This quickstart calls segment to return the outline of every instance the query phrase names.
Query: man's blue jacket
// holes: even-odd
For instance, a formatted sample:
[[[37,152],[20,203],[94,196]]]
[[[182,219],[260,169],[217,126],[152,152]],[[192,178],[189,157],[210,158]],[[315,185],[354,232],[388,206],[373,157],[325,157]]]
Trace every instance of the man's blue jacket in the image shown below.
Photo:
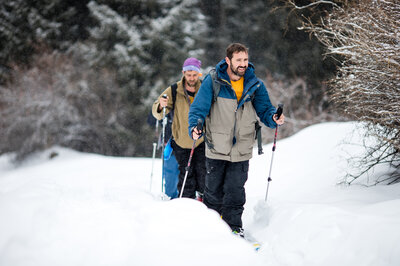
[[[203,81],[199,91],[192,104],[189,111],[189,135],[197,124],[198,118],[205,122],[205,134],[207,146],[206,155],[209,158],[226,160],[234,162],[247,160],[252,157],[252,149],[255,137],[255,124],[257,120],[256,115],[267,127],[274,128],[277,126],[272,117],[277,109],[272,105],[267,91],[263,82],[257,78],[254,72],[254,67],[250,62],[244,76],[244,87],[241,99],[238,101],[235,92],[232,87],[227,72],[228,65],[224,59],[216,65],[217,81],[221,84],[219,93],[215,103],[213,100],[214,95],[212,78],[209,73]]]

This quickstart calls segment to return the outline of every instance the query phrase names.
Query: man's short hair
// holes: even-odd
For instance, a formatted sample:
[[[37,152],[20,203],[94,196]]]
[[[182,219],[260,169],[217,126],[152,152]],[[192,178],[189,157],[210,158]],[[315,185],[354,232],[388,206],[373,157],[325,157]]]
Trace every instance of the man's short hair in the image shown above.
[[[248,53],[248,49],[245,45],[238,43],[231,43],[226,49],[226,56],[231,60],[233,56],[234,53],[243,52]]]

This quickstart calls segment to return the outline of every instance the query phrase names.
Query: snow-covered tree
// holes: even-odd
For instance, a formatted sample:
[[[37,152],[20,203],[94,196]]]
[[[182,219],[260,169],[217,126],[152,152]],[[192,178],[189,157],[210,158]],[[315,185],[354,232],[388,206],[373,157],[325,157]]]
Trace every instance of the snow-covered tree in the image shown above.
[[[37,1],[10,0],[0,2],[0,83],[4,83],[10,76],[14,64],[29,64],[32,56],[44,47],[51,47],[55,49],[66,49],[73,42],[86,38],[87,34],[85,27],[90,26],[90,19],[87,15],[88,11],[86,4],[89,0],[75,1],[64,1],[60,0],[48,1],[41,0]]]
[[[198,2],[193,0],[177,1],[122,1],[106,0],[92,1],[83,8],[76,2],[63,5],[64,1],[40,1],[30,2],[13,0],[6,4],[2,4],[1,12],[5,15],[1,23],[0,34],[7,34],[6,27],[15,27],[8,30],[10,38],[15,38],[14,46],[2,40],[1,45],[7,45],[8,52],[23,53],[28,58],[37,53],[30,65],[21,65],[16,58],[9,57],[4,61],[13,74],[13,81],[1,88],[0,111],[2,115],[1,128],[2,139],[0,153],[16,151],[21,158],[30,153],[56,144],[90,152],[126,156],[150,154],[153,138],[152,129],[146,123],[152,101],[163,89],[180,78],[182,61],[188,56],[199,56],[202,51],[197,47],[196,34],[204,28],[201,12],[196,12]],[[79,32],[82,14],[90,14],[87,18],[87,39],[78,34],[74,40],[85,40],[74,44],[68,43],[74,32]],[[22,25],[27,25],[28,30],[27,41],[23,39],[25,29]],[[25,47],[32,48],[32,52],[26,52]],[[11,34],[20,30],[21,34]],[[76,22],[71,18],[76,15]]]
[[[0,88],[0,107],[1,125],[0,136],[2,140],[0,144],[0,154],[8,152],[16,152],[16,159],[19,160],[32,153],[56,145],[73,148],[77,150],[112,155],[122,151],[127,147],[119,144],[120,135],[126,134],[116,119],[121,103],[121,98],[115,80],[115,75],[107,69],[103,69],[95,71],[88,67],[81,54],[73,53],[66,55],[55,52],[51,52],[35,57],[33,68],[17,68],[13,73],[15,82],[8,86]]]
[[[189,56],[198,56],[202,52],[196,49],[196,36],[193,32],[199,33],[203,26],[201,13],[196,11],[196,1],[191,0],[183,1],[153,1],[148,3],[149,9],[158,11],[145,14],[139,11],[145,8],[145,2],[137,11],[123,12],[117,12],[118,8],[114,1],[103,1],[103,5],[94,1],[90,2],[88,6],[97,25],[90,29],[90,42],[86,46],[87,53],[85,57],[92,66],[98,68],[107,68],[116,72],[116,80],[121,89],[124,104],[118,118],[121,124],[131,133],[129,138],[135,148],[130,152],[137,155],[139,151],[151,152],[151,143],[148,125],[146,125],[146,119],[150,111],[150,105],[157,95],[165,88],[181,77],[181,67],[185,58]],[[118,6],[124,6],[122,2]]]
[[[202,60],[204,68],[215,65],[224,55],[226,46],[233,41],[243,42],[250,47],[250,57],[260,78],[265,77],[266,73],[272,73],[273,80],[285,80],[288,76],[292,78],[287,84],[292,88],[291,81],[304,80],[305,91],[293,89],[301,93],[291,99],[283,97],[285,103],[294,102],[301,95],[312,96],[303,98],[312,102],[303,106],[311,107],[303,112],[292,112],[294,119],[306,120],[310,113],[317,117],[323,117],[314,114],[321,111],[320,107],[325,103],[319,81],[328,72],[320,61],[320,48],[315,46],[315,41],[309,44],[306,33],[293,30],[297,20],[293,17],[289,19],[289,11],[284,8],[272,13],[279,0],[253,0],[249,1],[229,0],[168,0],[115,0],[31,1],[12,0],[0,3],[0,75],[17,71],[13,76],[20,79],[27,73],[31,81],[25,84],[15,80],[4,86],[4,95],[12,92],[7,89],[22,87],[34,94],[38,93],[38,80],[43,80],[42,62],[36,55],[43,55],[49,60],[49,54],[61,57],[63,53],[81,58],[81,64],[76,65],[76,60],[63,60],[59,62],[66,72],[61,75],[61,71],[47,71],[57,77],[47,76],[50,86],[56,86],[52,81],[64,75],[64,80],[70,82],[70,88],[80,87],[67,75],[75,75],[73,66],[87,76],[99,76],[104,85],[93,83],[87,86],[87,95],[98,95],[97,89],[104,90],[103,94],[117,100],[115,111],[111,105],[104,107],[112,116],[113,126],[96,126],[96,133],[88,134],[77,130],[84,140],[71,146],[84,151],[126,156],[142,156],[151,154],[152,130],[146,123],[151,104],[161,91],[181,77],[181,67],[185,57],[194,56]],[[88,120],[86,113],[78,111],[76,123],[95,125],[104,125],[101,115],[96,117],[102,121]],[[91,97],[81,97],[79,101],[69,102],[72,110],[83,109],[78,106],[92,106]],[[12,104],[1,99],[0,112],[7,112]],[[90,138],[97,139],[93,134],[108,136],[100,141],[84,142]],[[47,112],[45,108],[35,113],[37,120]],[[58,93],[56,89],[46,91],[48,98],[51,93]],[[81,77],[82,83],[90,84],[85,77]],[[283,96],[284,90],[277,90],[277,95]],[[18,150],[18,145],[10,145],[12,150]],[[22,100],[14,95],[13,100],[17,102]],[[59,130],[60,134],[69,135],[63,130]],[[53,143],[65,143],[61,140]]]

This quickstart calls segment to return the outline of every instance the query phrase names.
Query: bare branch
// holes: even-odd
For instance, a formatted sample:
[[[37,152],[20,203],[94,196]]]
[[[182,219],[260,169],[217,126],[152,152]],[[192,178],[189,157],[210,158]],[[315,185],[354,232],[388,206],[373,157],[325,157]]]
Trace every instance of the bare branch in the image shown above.
[[[289,0],[291,1],[288,1],[290,5],[292,5],[295,9],[299,9],[299,10],[303,9],[307,9],[320,4],[329,4],[334,6],[336,7],[340,7],[337,4],[332,1],[324,0],[319,0],[311,3],[307,5],[301,6],[297,6],[294,2],[294,1]]]
[[[341,112],[350,118],[366,122],[366,138],[371,136],[377,139],[375,146],[366,146],[366,153],[363,158],[359,158],[360,173],[347,177],[356,179],[372,170],[378,164],[391,164],[395,172],[399,173],[400,145],[400,19],[400,2],[393,0],[380,1],[366,0],[360,0],[351,5],[335,6],[332,11],[323,18],[319,24],[312,23],[310,19],[305,21],[302,28],[317,37],[319,41],[325,45],[327,49],[326,55],[341,57],[341,64],[338,69],[336,77],[328,82],[330,88],[329,93],[330,99]],[[315,0],[309,7],[321,2]],[[294,1],[289,2],[294,5]]]

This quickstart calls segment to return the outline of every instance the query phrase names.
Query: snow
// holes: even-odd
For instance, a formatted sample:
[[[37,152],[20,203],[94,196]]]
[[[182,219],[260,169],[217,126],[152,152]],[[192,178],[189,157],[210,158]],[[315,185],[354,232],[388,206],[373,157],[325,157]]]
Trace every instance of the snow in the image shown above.
[[[0,266],[109,265],[304,265],[310,266],[315,265],[400,265],[400,184],[388,186],[336,185],[342,179],[347,166],[347,157],[362,152],[359,144],[363,142],[356,123],[325,123],[312,126],[287,139],[278,140],[275,152],[268,198],[264,201],[271,156],[271,145],[264,145],[264,155],[258,156],[256,150],[250,164],[249,179],[246,184],[247,200],[243,217],[245,230],[263,244],[259,252],[255,252],[249,243],[233,235],[228,227],[215,212],[207,209],[202,203],[190,199],[162,200],[160,194],[160,159],[155,162],[152,192],[149,191],[152,158],[120,158],[81,153],[67,149],[56,147],[37,155],[29,161],[15,168],[10,162],[10,155],[0,156]],[[366,183],[385,169],[378,169],[362,181]],[[60,155],[49,160],[49,154],[55,150]]]

